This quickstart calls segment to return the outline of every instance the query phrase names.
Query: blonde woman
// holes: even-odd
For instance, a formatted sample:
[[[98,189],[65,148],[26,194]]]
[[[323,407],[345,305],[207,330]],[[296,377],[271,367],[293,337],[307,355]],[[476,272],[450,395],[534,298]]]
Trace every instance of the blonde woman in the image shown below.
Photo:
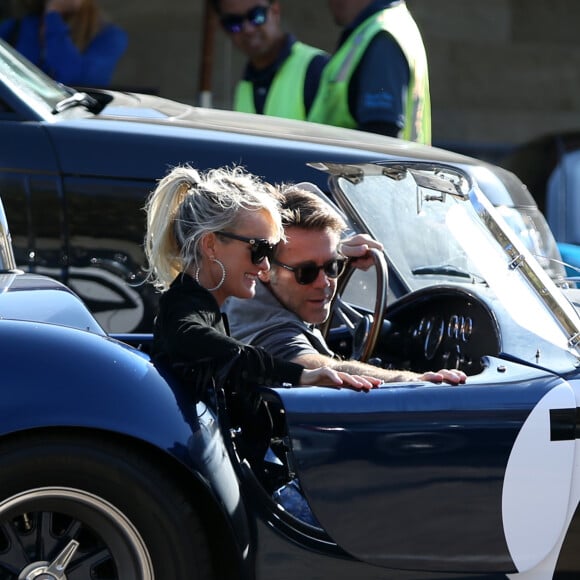
[[[162,293],[154,329],[153,360],[163,367],[195,375],[196,371],[209,368],[219,375],[224,387],[242,392],[251,392],[256,386],[287,383],[298,385],[342,385],[358,390],[368,390],[380,383],[376,379],[334,371],[326,367],[309,370],[300,365],[272,357],[262,348],[245,345],[229,336],[220,309],[228,297],[250,298],[254,296],[258,274],[269,269],[275,247],[283,235],[278,199],[272,187],[240,168],[220,168],[201,173],[189,166],[173,168],[160,182],[147,201],[147,227],[145,244],[150,280]]]
[[[10,43],[23,55],[54,79],[66,85],[90,87],[105,87],[109,85],[117,64],[127,48],[128,40],[126,33],[118,26],[106,20],[96,0],[48,0],[44,2],[25,0],[15,0],[13,10],[15,17],[0,23],[0,37]]]

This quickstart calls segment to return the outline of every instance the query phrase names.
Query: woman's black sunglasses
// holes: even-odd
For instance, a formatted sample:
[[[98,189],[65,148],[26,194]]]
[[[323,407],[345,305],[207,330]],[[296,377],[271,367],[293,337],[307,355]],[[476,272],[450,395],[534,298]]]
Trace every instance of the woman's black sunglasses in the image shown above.
[[[308,262],[295,266],[290,266],[275,259],[270,260],[273,263],[294,273],[295,278],[298,284],[303,285],[307,285],[313,283],[318,277],[320,271],[323,270],[326,276],[333,279],[338,278],[345,270],[347,259],[343,258],[334,258],[319,266],[312,262]]]
[[[223,231],[217,231],[215,233],[227,238],[244,242],[250,245],[251,262],[256,265],[261,263],[266,258],[272,261],[274,252],[276,248],[277,244],[271,244],[268,240],[260,238],[251,238]]]
[[[257,5],[250,9],[244,14],[225,14],[221,16],[220,21],[223,28],[228,32],[234,34],[241,32],[244,22],[247,21],[254,26],[261,26],[266,22],[269,6]]]

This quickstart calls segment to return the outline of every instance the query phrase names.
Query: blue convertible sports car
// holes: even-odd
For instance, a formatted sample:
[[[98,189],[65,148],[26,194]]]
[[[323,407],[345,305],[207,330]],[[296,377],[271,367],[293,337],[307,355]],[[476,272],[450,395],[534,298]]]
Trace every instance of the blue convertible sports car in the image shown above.
[[[385,252],[375,254],[376,269],[345,274],[327,335],[332,347],[348,356],[352,349],[372,363],[416,370],[458,367],[469,374],[466,385],[454,386],[415,382],[386,384],[366,394],[334,388],[264,388],[255,406],[244,405],[211,381],[199,380],[195,393],[156,370],[146,354],[106,334],[76,296],[56,280],[16,271],[5,220],[1,220],[0,364],[3,372],[0,418],[0,579],[59,580],[209,580],[213,579],[460,580],[577,578],[580,573],[578,545],[580,486],[578,428],[580,386],[580,318],[575,307],[575,290],[558,289],[466,172],[446,163],[388,162],[377,164],[317,164],[352,230],[369,233],[384,243]],[[291,481],[298,482],[319,526],[300,521],[274,500],[273,491]]]

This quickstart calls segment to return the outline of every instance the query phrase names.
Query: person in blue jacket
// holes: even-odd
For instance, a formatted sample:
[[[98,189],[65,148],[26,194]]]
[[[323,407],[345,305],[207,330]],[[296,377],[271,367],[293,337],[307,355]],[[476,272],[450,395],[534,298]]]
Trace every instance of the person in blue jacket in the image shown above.
[[[116,67],[128,44],[128,37],[123,29],[105,19],[96,0],[46,0],[29,7],[28,11],[20,17],[10,18],[0,23],[0,37],[12,45],[24,56],[57,81],[66,85],[90,87],[104,87],[109,86]]]

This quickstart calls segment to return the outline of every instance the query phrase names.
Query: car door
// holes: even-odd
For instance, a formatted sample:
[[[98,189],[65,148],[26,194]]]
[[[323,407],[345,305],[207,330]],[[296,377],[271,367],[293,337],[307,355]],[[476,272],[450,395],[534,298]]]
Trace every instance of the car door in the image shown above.
[[[284,405],[296,471],[315,516],[336,543],[355,558],[374,565],[397,569],[475,573],[507,573],[531,569],[556,546],[567,522],[575,449],[574,432],[576,405],[570,384],[542,371],[491,358],[485,371],[461,386],[438,385],[426,383],[392,383],[365,394],[343,389],[279,389],[277,393]]]

